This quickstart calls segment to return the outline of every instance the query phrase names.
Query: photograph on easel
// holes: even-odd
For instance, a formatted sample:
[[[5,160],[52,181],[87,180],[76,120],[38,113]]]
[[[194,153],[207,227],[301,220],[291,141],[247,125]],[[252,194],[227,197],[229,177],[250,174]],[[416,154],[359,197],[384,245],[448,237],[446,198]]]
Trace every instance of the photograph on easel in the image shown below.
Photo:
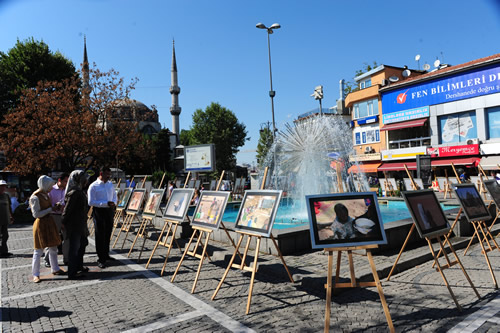
[[[359,193],[342,193],[306,196],[307,209],[310,223],[310,231],[312,248],[316,249],[377,244],[387,244],[386,236],[379,210],[377,198],[375,192],[363,192]]]
[[[183,222],[188,211],[189,205],[194,193],[194,189],[190,188],[185,188],[183,189],[174,189],[172,192],[167,204],[164,215],[163,217],[172,220]]]
[[[491,216],[484,203],[475,185],[473,184],[456,184],[453,188],[463,210],[466,216],[469,221],[482,221],[489,220]]]
[[[230,193],[231,192],[225,191],[203,191],[200,198],[199,202],[194,213],[192,222],[190,223],[193,225],[204,227],[216,230],[218,229],[224,213]]]
[[[127,208],[127,211],[132,212],[138,212],[144,199],[146,190],[144,189],[135,189],[131,195]]]
[[[144,208],[143,215],[152,216],[154,217],[159,207],[164,194],[164,190],[162,189],[155,189],[153,190],[152,190],[146,203]]]
[[[122,209],[124,209],[127,205],[133,191],[133,189],[131,188],[125,188],[123,191],[122,195],[117,205],[117,208]]]
[[[246,191],[239,210],[234,229],[257,235],[268,237],[271,235],[272,228],[279,204],[281,199],[282,191],[270,190],[257,190],[253,191]]]
[[[416,228],[421,238],[428,238],[443,234],[448,232],[450,228],[447,219],[433,190],[421,190],[417,191],[409,191],[401,192],[412,217]]]
[[[500,186],[496,180],[485,180],[483,182],[488,192],[492,198],[495,203],[497,207],[500,207]]]

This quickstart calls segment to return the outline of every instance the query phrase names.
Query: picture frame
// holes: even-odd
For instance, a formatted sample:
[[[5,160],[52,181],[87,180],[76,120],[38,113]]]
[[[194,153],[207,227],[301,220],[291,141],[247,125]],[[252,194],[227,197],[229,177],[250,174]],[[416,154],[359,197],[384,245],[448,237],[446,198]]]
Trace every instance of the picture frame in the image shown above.
[[[500,207],[500,186],[496,180],[484,180],[483,182],[486,188],[486,189],[497,207]]]
[[[146,193],[146,189],[134,189],[129,200],[127,207],[127,212],[137,213],[140,209]]]
[[[355,193],[339,193],[312,195],[306,196],[307,211],[309,217],[310,227],[311,245],[313,249],[318,249],[357,246],[387,244],[385,231],[379,209],[377,197],[375,192],[359,192]]]
[[[403,191],[402,194],[409,211],[412,217],[415,226],[421,238],[431,238],[448,233],[450,229],[449,223],[436,195],[432,189],[427,190],[409,191]]]
[[[133,191],[133,189],[131,188],[126,188],[124,189],[123,189],[120,199],[117,204],[117,209],[124,209],[126,208],[130,198]]]
[[[467,218],[469,222],[474,221],[483,221],[491,219],[491,215],[485,205],[483,200],[476,187],[475,184],[470,183],[466,184],[457,184],[453,186],[453,189]]]
[[[168,201],[163,217],[167,219],[176,221],[183,222],[187,213],[191,201],[194,194],[194,189],[190,188],[184,188],[180,189],[176,188],[172,192]]]
[[[270,236],[282,194],[282,190],[251,190],[245,192],[235,223],[235,230],[258,236],[270,237]]]
[[[153,189],[150,193],[143,210],[143,215],[153,217],[155,217],[161,203],[164,193],[165,189]]]
[[[191,223],[191,225],[198,226],[215,230],[219,228],[228,200],[230,192],[222,191],[202,191],[201,194],[198,205],[196,206]]]

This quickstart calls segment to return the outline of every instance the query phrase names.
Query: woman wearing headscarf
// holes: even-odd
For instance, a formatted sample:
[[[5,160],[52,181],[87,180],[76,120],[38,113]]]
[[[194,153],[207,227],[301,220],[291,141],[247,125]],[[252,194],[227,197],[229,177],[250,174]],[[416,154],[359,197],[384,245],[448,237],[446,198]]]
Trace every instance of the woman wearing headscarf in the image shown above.
[[[65,207],[62,216],[62,224],[66,233],[66,240],[69,240],[68,278],[71,279],[82,277],[84,272],[89,270],[83,266],[83,257],[85,252],[85,248],[88,243],[87,236],[88,232],[87,227],[87,212],[88,208],[87,201],[87,197],[83,189],[87,182],[87,174],[81,170],[75,170],[70,175],[66,189],[65,200]]]
[[[62,242],[55,222],[51,214],[52,210],[51,202],[48,193],[52,190],[52,186],[56,183],[52,178],[44,175],[39,178],[37,183],[39,188],[31,195],[29,202],[32,214],[35,219],[33,226],[34,250],[32,265],[33,282],[40,283],[40,259],[44,248],[48,248],[48,252],[52,273],[55,275],[63,275],[67,273],[59,268],[57,256],[57,246]]]

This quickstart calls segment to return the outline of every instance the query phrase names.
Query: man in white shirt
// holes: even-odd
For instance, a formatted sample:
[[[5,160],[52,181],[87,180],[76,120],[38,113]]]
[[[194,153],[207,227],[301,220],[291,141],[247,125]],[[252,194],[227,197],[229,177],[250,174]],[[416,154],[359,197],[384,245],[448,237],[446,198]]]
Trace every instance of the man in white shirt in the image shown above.
[[[115,260],[115,259],[109,256],[109,247],[113,223],[114,213],[117,201],[117,196],[113,184],[109,180],[111,177],[111,170],[107,167],[103,167],[100,171],[98,179],[89,186],[88,193],[88,204],[93,207],[93,215],[95,226],[95,236],[96,250],[98,257],[98,266],[102,269],[106,267],[106,261]]]

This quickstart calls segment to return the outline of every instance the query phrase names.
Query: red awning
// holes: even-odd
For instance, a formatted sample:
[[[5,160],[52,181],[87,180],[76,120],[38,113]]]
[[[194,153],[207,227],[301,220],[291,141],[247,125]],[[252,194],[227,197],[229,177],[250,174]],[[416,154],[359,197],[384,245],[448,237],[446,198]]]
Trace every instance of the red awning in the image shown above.
[[[436,166],[451,166],[451,162],[455,165],[462,166],[472,166],[476,167],[479,163],[480,159],[479,157],[469,157],[467,158],[461,158],[439,159],[435,159],[431,160],[431,166],[435,167]]]
[[[380,163],[371,163],[361,164],[361,163],[358,165],[352,165],[348,170],[349,173],[357,173],[361,171],[361,172],[368,173],[376,173],[377,171],[377,169],[380,165]]]
[[[401,129],[414,127],[418,127],[424,125],[428,120],[428,118],[424,118],[420,119],[409,121],[399,123],[395,123],[386,125],[381,128],[382,131],[387,130],[385,131],[392,130],[396,130]]]
[[[382,163],[382,165],[378,167],[378,171],[400,171],[405,170],[404,166],[406,163],[407,168],[410,170],[416,170],[416,162],[385,162],[387,163]]]

